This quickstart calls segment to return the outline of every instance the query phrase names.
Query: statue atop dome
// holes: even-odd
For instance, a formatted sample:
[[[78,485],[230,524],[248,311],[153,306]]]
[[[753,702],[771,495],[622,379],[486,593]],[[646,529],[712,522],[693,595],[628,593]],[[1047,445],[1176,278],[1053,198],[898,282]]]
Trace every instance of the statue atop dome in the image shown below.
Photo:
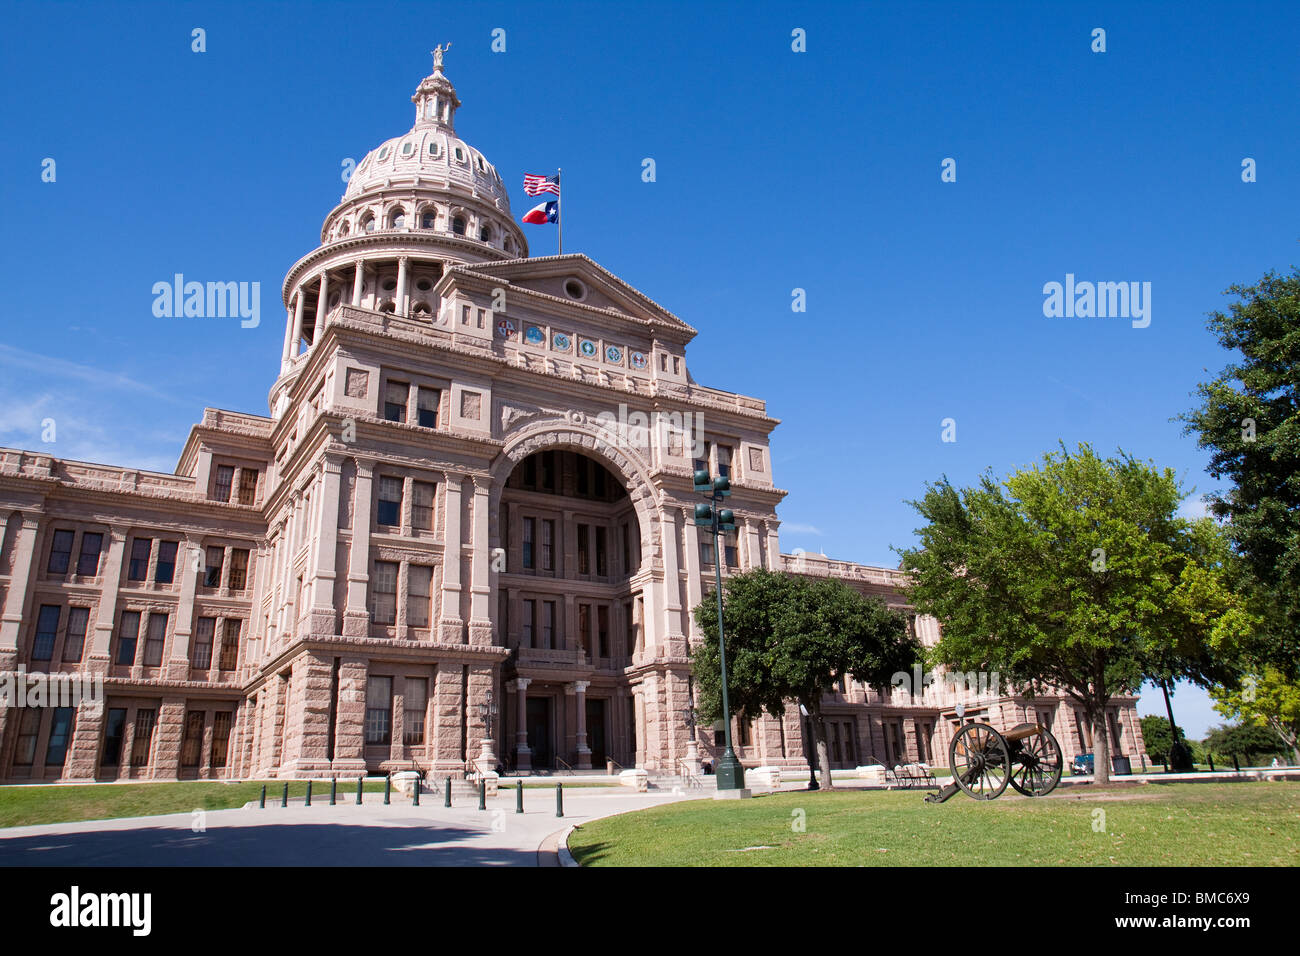
[[[445,53],[449,51],[452,45],[449,41],[444,48],[440,43],[431,53],[434,59],[433,64],[433,68],[435,72],[440,72],[443,68],[443,58]]]

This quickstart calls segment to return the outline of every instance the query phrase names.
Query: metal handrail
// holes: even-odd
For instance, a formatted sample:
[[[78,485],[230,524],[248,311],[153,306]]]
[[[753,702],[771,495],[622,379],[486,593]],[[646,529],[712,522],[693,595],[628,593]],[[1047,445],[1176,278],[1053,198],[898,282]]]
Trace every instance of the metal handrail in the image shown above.
[[[704,789],[704,784],[702,780],[687,758],[678,758],[678,768],[679,774],[685,781],[689,789]]]
[[[554,759],[556,764],[563,767],[567,772],[571,774],[575,772],[573,767],[561,758],[557,756]]]
[[[616,768],[620,771],[627,769],[626,767],[617,761],[610,757],[606,757],[606,761],[607,765],[611,765]]]

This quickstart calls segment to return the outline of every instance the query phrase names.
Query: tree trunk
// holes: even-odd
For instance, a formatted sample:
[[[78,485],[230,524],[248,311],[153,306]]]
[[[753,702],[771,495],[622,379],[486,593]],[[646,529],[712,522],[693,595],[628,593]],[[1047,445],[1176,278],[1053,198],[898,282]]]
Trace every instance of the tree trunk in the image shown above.
[[[825,790],[833,788],[833,783],[824,723],[820,708],[810,710],[810,721],[813,731],[816,760],[821,773],[821,788]]]
[[[1111,772],[1109,730],[1106,717],[1106,709],[1104,703],[1096,708],[1092,716],[1094,748],[1094,784],[1101,785],[1109,785]]]

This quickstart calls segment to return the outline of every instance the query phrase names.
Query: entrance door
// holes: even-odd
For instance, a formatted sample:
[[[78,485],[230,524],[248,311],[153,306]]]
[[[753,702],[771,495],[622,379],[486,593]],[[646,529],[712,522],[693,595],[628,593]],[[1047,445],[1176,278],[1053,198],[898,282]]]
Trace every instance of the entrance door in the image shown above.
[[[586,701],[586,726],[588,746],[591,752],[591,760],[593,768],[603,769],[607,758],[605,717],[606,703],[604,699],[588,699]]]
[[[554,761],[551,733],[551,699],[545,698],[529,697],[527,701],[527,729],[528,745],[530,749],[532,766],[538,769],[552,769]]]

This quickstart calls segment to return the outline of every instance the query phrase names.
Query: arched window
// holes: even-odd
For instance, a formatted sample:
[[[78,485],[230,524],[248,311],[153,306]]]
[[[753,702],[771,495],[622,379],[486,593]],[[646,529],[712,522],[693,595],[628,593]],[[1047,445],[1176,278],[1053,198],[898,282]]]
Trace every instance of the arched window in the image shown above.
[[[390,212],[388,222],[389,228],[396,229],[404,228],[405,222],[405,215],[403,207],[397,207]]]
[[[395,302],[391,299],[383,299],[378,306],[378,311],[382,313],[387,313],[391,314],[395,312]]]
[[[436,224],[437,212],[434,207],[426,207],[421,214],[420,225],[422,229],[434,229]]]
[[[424,301],[415,301],[411,307],[411,316],[428,316],[432,315],[432,311],[430,305]]]
[[[341,236],[346,236],[349,234],[350,230],[349,224],[345,221],[341,223],[339,234]]]
[[[373,232],[375,229],[375,216],[371,213],[366,213],[363,217],[360,223],[360,229],[364,232]]]
[[[483,242],[491,242],[493,238],[493,231],[491,225],[487,223],[483,223],[480,229],[480,240]]]
[[[451,227],[454,234],[463,236],[466,232],[466,223],[465,218],[458,216],[452,218]]]
[[[402,144],[400,152],[403,158],[409,158],[413,153],[415,149],[414,142],[408,141]]]

